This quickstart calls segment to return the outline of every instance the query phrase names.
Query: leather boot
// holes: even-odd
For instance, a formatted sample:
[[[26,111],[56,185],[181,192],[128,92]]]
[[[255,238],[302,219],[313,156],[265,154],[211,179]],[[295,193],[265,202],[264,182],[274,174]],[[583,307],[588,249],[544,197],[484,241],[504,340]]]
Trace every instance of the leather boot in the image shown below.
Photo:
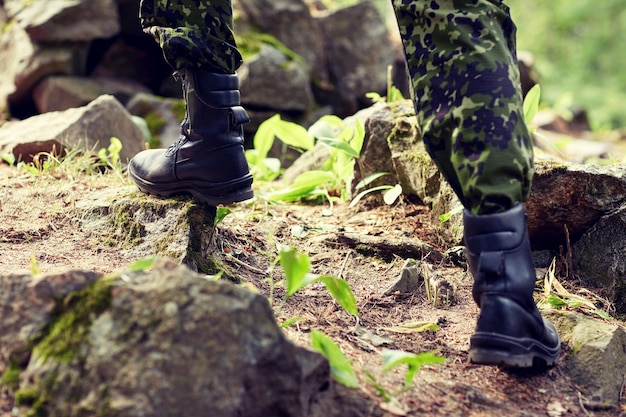
[[[526,213],[520,203],[504,213],[481,215],[473,215],[467,209],[464,213],[464,235],[467,258],[474,281],[472,296],[481,309],[475,331],[470,340],[469,360],[473,363],[525,368],[536,366],[552,366],[558,358],[560,351],[560,340],[556,330],[551,323],[542,317],[535,304],[533,294],[536,278],[526,224]]]
[[[237,74],[217,74],[196,69],[190,70],[184,69],[175,74],[181,78],[186,108],[186,116],[181,126],[181,135],[178,141],[167,149],[146,150],[139,153],[129,162],[128,173],[140,190],[146,193],[166,197],[174,194],[187,193],[210,205],[228,204],[253,198],[252,179],[244,153],[242,124],[250,121],[247,113],[240,105]]]

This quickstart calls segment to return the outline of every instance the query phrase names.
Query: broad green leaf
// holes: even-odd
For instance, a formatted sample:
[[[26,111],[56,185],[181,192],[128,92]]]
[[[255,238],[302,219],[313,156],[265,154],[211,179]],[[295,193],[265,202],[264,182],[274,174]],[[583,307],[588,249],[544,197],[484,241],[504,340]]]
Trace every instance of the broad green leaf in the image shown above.
[[[337,139],[341,141],[349,144],[353,151],[356,155],[355,158],[358,158],[364,141],[365,135],[365,129],[363,124],[360,120],[356,120],[353,125],[349,125],[341,131],[337,137]]]
[[[384,202],[388,205],[390,205],[394,203],[402,193],[402,188],[400,184],[396,184],[395,186],[384,193],[383,198]]]
[[[535,84],[528,92],[525,97],[523,105],[524,115],[525,121],[527,125],[530,125],[538,111],[541,93],[541,89],[539,84]]]
[[[333,115],[326,115],[321,118],[308,128],[308,132],[311,136],[319,140],[321,138],[336,138],[337,134],[343,127],[343,120],[337,116]]]
[[[215,215],[214,225],[216,225],[220,224],[227,215],[231,213],[230,209],[226,207],[218,207],[216,211],[216,217]]]
[[[127,270],[132,271],[144,271],[150,268],[154,264],[155,260],[155,258],[151,257],[147,257],[145,258],[139,259],[135,261],[126,268]]]
[[[310,150],[314,148],[314,139],[309,134],[305,128],[299,124],[282,120],[277,120],[272,126],[277,137],[284,143],[299,149]]]
[[[273,125],[278,120],[280,120],[280,116],[281,115],[277,114],[261,123],[258,128],[253,139],[253,144],[254,148],[258,153],[259,159],[266,158],[272,146],[275,139],[275,135]]]
[[[408,386],[412,381],[414,376],[419,370],[422,365],[437,364],[445,362],[445,358],[432,351],[416,354],[399,350],[395,350],[383,349],[383,372],[386,372],[400,365],[405,364],[409,367],[405,376],[405,386]]]
[[[332,173],[325,171],[308,171],[299,175],[292,184],[283,189],[272,192],[267,196],[267,201],[291,201],[306,197],[317,188],[335,179]]]
[[[327,336],[323,333],[317,330],[312,330],[311,335],[312,347],[326,358],[329,362],[331,370],[331,375],[335,380],[344,385],[351,388],[356,388],[359,386],[359,382],[353,369],[350,363],[335,343]]]
[[[332,138],[323,138],[321,137],[317,139],[325,145],[332,148],[340,150],[351,156],[355,158],[359,158],[359,152],[355,151],[350,144],[340,140]]]
[[[284,273],[287,289],[287,297],[292,295],[302,288],[318,279],[318,277],[309,273],[311,265],[309,256],[307,254],[299,253],[294,247],[280,250],[279,260]]]
[[[356,303],[356,299],[349,285],[345,280],[330,276],[322,276],[318,278],[325,284],[328,291],[339,304],[349,313],[358,316],[359,314]]]
[[[352,200],[349,206],[349,207],[353,207],[357,205],[360,200],[366,195],[373,192],[392,189],[393,187],[389,185],[384,185],[386,186],[380,186],[365,190],[356,195]]]
[[[359,182],[355,187],[356,190],[360,189],[372,183],[378,179],[389,174],[388,172],[378,172],[368,176]]]

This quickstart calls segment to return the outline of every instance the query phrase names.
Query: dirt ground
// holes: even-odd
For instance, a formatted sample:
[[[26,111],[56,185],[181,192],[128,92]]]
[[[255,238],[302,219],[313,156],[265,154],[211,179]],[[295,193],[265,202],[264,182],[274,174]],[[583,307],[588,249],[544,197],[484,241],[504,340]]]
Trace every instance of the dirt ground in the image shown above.
[[[297,323],[285,328],[286,335],[297,344],[309,347],[311,330],[316,329],[330,336],[352,363],[360,382],[359,390],[384,410],[371,414],[391,416],[615,416],[626,415],[621,409],[602,410],[589,407],[582,389],[572,382],[562,364],[567,355],[568,346],[564,344],[562,357],[556,367],[539,372],[513,372],[494,367],[477,366],[467,363],[467,352],[478,309],[470,297],[471,278],[464,269],[445,261],[431,263],[434,270],[456,286],[454,301],[448,306],[434,306],[426,297],[423,287],[410,294],[384,295],[385,291],[400,275],[405,259],[394,252],[393,246],[375,250],[373,242],[391,239],[397,242],[423,241],[443,252],[449,248],[439,236],[426,207],[404,200],[393,206],[355,208],[301,205],[267,205],[262,202],[232,205],[232,211],[218,227],[221,256],[246,284],[268,296],[274,306],[279,324],[298,316]],[[3,273],[29,273],[35,268],[47,273],[83,269],[106,273],[122,269],[134,260],[117,247],[94,245],[93,232],[81,228],[80,219],[72,209],[81,198],[102,189],[121,184],[110,176],[54,174],[37,177],[0,163],[0,269]],[[360,314],[357,319],[341,309],[319,283],[307,287],[284,302],[280,267],[271,265],[280,244],[295,247],[310,256],[313,273],[331,275],[345,279],[355,294]],[[406,369],[402,367],[383,373],[381,349],[393,349],[416,353],[435,351],[445,358],[444,364],[422,366],[408,390],[401,391]],[[403,333],[396,326],[416,322],[437,323],[439,330]],[[3,388],[0,393],[0,416],[11,416],[13,400],[10,392]],[[347,243],[336,238],[344,233],[370,237],[368,245]],[[386,401],[379,393],[381,389],[390,394],[391,401]]]

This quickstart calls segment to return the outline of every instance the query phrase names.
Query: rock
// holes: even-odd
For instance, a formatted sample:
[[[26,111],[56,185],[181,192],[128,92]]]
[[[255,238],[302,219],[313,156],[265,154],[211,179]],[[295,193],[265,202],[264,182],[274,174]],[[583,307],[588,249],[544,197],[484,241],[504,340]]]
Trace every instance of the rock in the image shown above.
[[[613,305],[616,314],[620,316],[626,316],[626,283],[624,279],[626,275],[626,264],[623,256],[626,251],[626,205],[604,216],[586,231],[578,241],[572,246],[572,265],[577,276],[581,278],[585,286],[592,288],[603,288],[603,293]]]
[[[148,271],[128,271],[98,280],[95,284],[58,299],[56,316],[50,326],[42,331],[29,362],[19,379],[18,398],[29,398],[36,411],[49,415],[152,416],[192,415],[231,416],[311,416],[316,403],[330,384],[328,363],[322,356],[290,343],[275,322],[272,310],[266,298],[223,281],[211,281],[171,262],[158,262]],[[3,305],[1,323],[19,313],[10,305]],[[55,338],[55,326],[63,326],[63,332],[71,332],[73,338]]]
[[[43,329],[50,319],[54,309],[56,300],[64,297],[74,291],[78,291],[97,280],[101,276],[96,273],[84,271],[69,271],[69,272],[52,276],[10,275],[2,275],[0,281],[0,317],[0,369],[5,369],[12,362],[16,365],[23,365],[29,358],[28,343]]]
[[[50,45],[44,46],[33,43],[25,31],[16,25],[11,25],[0,34],[0,51],[2,51],[2,59],[0,59],[0,71],[3,75],[0,79],[0,111],[19,111],[19,107],[28,103],[31,99],[30,95],[34,87],[43,77],[53,74],[72,74],[84,59],[87,47],[83,45],[74,45],[65,47],[57,45]]]
[[[94,39],[111,37],[119,32],[120,27],[117,4],[116,0],[70,0],[47,2],[34,1],[29,3],[27,8],[23,0],[4,0],[4,7],[9,18],[15,21],[17,25],[24,28],[33,41],[47,43],[69,41],[90,41]]]
[[[158,199],[145,196],[133,186],[105,191],[99,190],[84,198],[76,206],[76,216],[81,219],[81,226],[100,235],[104,244],[117,246],[134,258],[155,257],[166,257],[171,260],[185,265],[193,271],[213,275],[221,270],[225,271],[225,277],[236,280],[236,275],[228,275],[228,268],[222,268],[211,254],[214,248],[214,228],[215,208],[202,205],[189,198],[167,199]]]
[[[8,122],[0,126],[0,150],[13,153],[16,159],[26,162],[32,161],[34,156],[41,152],[59,153],[66,147],[90,151],[105,148],[109,145],[111,137],[117,137],[122,141],[123,147],[120,153],[120,162],[125,163],[143,148],[144,137],[142,132],[133,121],[129,113],[113,96],[104,94],[84,107],[69,109],[62,112],[52,112],[34,116],[24,120]]]
[[[181,99],[167,98],[145,93],[140,93],[136,95],[127,103],[126,108],[131,114],[136,115],[145,119],[152,136],[152,147],[160,146],[164,148],[176,142],[179,138],[181,134],[181,124],[185,115],[185,102]]]
[[[378,10],[372,2],[360,2],[355,5],[320,14],[317,19],[323,34],[330,79],[333,80],[335,99],[339,102],[333,107],[338,108],[337,114],[342,117],[355,113],[361,107],[370,101],[364,95],[369,92],[385,93],[387,86],[387,68],[394,65],[394,49],[390,47],[391,39],[387,28]]]
[[[616,324],[599,321],[578,313],[548,310],[542,313],[554,323],[563,341],[567,343],[571,350],[564,363],[564,367],[584,394],[585,406],[604,409],[619,406],[622,392],[623,377],[626,372],[626,334],[622,328]]]
[[[593,225],[605,215],[621,207],[626,200],[626,164],[617,164],[608,166],[588,165],[576,165],[560,162],[538,160],[535,164],[535,172],[531,194],[526,206],[530,238],[534,249],[556,248],[566,243],[566,228],[571,242],[575,242]]]
[[[325,46],[320,30],[306,3],[301,0],[236,0],[234,7],[242,10],[244,15],[243,19],[248,20],[256,28],[275,37],[290,49],[302,57],[309,66],[313,77],[323,84],[328,82],[328,72],[326,67]]]
[[[458,199],[426,151],[419,132],[412,102],[408,100],[398,102],[375,105],[375,109],[366,122],[366,140],[359,164],[361,168],[358,179],[365,178],[377,172],[388,172],[393,175],[382,177],[375,185],[400,183],[404,195],[414,195],[431,208],[434,223],[441,226],[440,232],[455,245],[462,240],[462,216],[460,215],[462,207]],[[447,221],[439,221],[441,215],[446,215]]]
[[[124,105],[136,94],[149,92],[148,88],[141,84],[131,81],[112,78],[93,78],[70,76],[50,76],[43,79],[34,89],[33,97],[39,113],[45,113],[55,111],[62,111],[71,108],[84,106],[104,94],[112,95]]]
[[[242,102],[245,107],[267,109],[274,109],[283,111],[304,112],[309,111],[313,105],[313,98],[310,84],[309,71],[307,64],[303,61],[289,58],[273,46],[263,44],[258,54],[244,64],[239,71]]]

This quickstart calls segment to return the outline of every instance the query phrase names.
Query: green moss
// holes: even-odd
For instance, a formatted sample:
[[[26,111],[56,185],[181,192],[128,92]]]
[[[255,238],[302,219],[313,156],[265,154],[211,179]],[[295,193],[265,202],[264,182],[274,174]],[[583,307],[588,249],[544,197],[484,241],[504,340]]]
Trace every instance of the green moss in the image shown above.
[[[288,61],[292,61],[305,62],[304,58],[289,48],[272,35],[255,31],[247,31],[236,36],[236,41],[240,52],[245,60],[259,53],[263,44],[269,45],[275,48],[284,54]]]
[[[186,114],[186,105],[184,101],[185,100],[178,100],[172,105],[171,109],[176,118],[181,121],[185,118]]]
[[[45,327],[39,336],[32,341],[33,353],[40,358],[44,360],[51,358],[63,362],[67,362],[74,358],[87,337],[93,320],[108,308],[111,302],[111,288],[114,277],[104,277],[80,291],[71,293],[57,303],[52,313],[52,319]]]
[[[31,386],[18,390],[15,395],[15,400],[16,404],[21,405],[28,406],[32,406],[38,401],[41,396],[41,392],[40,392],[39,388]]]
[[[110,235],[105,240],[105,244],[112,246],[118,246],[122,248],[134,247],[141,243],[146,233],[145,228],[143,224],[135,220],[133,214],[142,208],[146,204],[146,200],[141,193],[139,199],[125,199],[112,204],[113,216],[113,222]]]
[[[0,378],[2,384],[11,388],[15,390],[19,387],[19,381],[20,375],[23,369],[12,360],[5,371]]]
[[[150,148],[154,149],[160,147],[161,141],[160,136],[166,124],[166,122],[157,111],[151,111],[144,116],[144,120],[145,120],[152,137],[152,139],[149,144]]]

